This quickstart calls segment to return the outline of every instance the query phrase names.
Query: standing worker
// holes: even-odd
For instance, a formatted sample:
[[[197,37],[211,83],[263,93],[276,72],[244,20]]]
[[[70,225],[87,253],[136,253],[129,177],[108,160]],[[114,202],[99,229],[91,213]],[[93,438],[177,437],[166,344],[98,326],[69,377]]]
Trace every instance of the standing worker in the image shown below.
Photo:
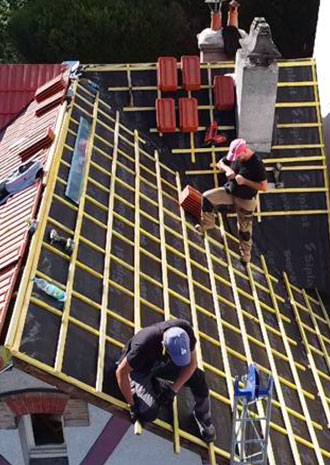
[[[266,170],[263,162],[259,156],[249,149],[244,139],[236,139],[231,142],[228,154],[217,163],[217,168],[226,175],[227,183],[222,187],[209,190],[203,193],[202,200],[202,205],[201,224],[196,225],[197,231],[202,234],[207,230],[214,228],[215,222],[214,207],[222,205],[233,205],[237,214],[237,222],[240,247],[241,260],[244,265],[250,262],[251,258],[252,240],[252,228],[253,214],[256,208],[257,202],[256,194],[258,190],[266,191],[267,187]]]
[[[151,422],[158,417],[159,410],[162,405],[171,404],[177,394],[184,385],[190,388],[194,396],[195,401],[194,416],[199,427],[202,438],[207,442],[213,442],[216,436],[214,427],[211,421],[211,413],[209,391],[203,371],[197,368],[196,341],[191,325],[185,320],[178,319],[154,324],[141,330],[131,338],[124,349],[116,371],[116,375],[119,387],[130,407],[131,421]]]

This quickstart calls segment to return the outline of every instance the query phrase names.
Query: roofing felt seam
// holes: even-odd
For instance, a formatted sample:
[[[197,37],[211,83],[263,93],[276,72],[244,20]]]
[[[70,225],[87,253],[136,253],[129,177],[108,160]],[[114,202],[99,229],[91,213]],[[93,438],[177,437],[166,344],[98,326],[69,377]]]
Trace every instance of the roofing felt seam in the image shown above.
[[[210,385],[215,422],[219,431],[225,430],[231,415],[230,384],[232,377],[246,369],[247,355],[256,362],[264,373],[270,373],[265,341],[260,336],[262,328],[273,327],[277,332],[276,336],[269,330],[269,352],[281,356],[274,358],[278,372],[278,383],[291,401],[287,412],[293,431],[294,439],[303,465],[306,457],[314,457],[313,447],[321,458],[330,456],[322,442],[325,437],[324,424],[316,414],[321,405],[314,383],[308,372],[308,362],[299,340],[299,332],[283,283],[258,266],[250,266],[254,284],[254,293],[238,262],[237,242],[226,232],[227,250],[219,241],[219,228],[202,240],[198,238],[178,206],[179,185],[175,176],[144,148],[127,132],[130,142],[118,154],[117,170],[113,176],[113,160],[104,156],[95,148],[95,143],[104,153],[113,154],[113,147],[95,138],[91,148],[91,163],[87,176],[80,232],[77,236],[77,209],[63,197],[72,151],[66,148],[63,139],[55,158],[57,164],[52,172],[55,194],[51,193],[52,185],[46,187],[49,198],[49,209],[40,225],[40,243],[35,239],[37,247],[30,276],[37,275],[64,288],[67,286],[68,256],[56,245],[47,245],[49,228],[57,227],[71,238],[78,237],[71,300],[66,319],[67,331],[63,352],[63,370],[56,371],[55,366],[63,315],[62,308],[35,289],[28,288],[20,321],[24,323],[15,333],[16,357],[72,385],[81,388],[98,399],[102,399],[119,408],[125,408],[125,404],[114,390],[113,361],[134,331],[134,304],[137,267],[134,258],[134,244],[140,251],[139,285],[141,327],[168,317],[191,317],[191,296],[195,299],[195,317],[198,327],[197,336],[201,350],[201,361]],[[178,399],[179,418],[173,428],[170,412],[156,422],[158,426],[175,434],[176,448],[181,438],[203,446],[186,415]],[[281,435],[282,450],[289,455],[291,449],[277,399],[274,400],[271,438],[274,444],[275,464],[278,460],[274,430]],[[136,167],[132,169],[131,162],[134,157],[134,141],[139,154],[139,244],[135,235],[137,220],[133,208],[137,200]],[[216,444],[215,453],[227,458],[230,432],[224,431]],[[112,213],[111,251],[107,255],[109,262],[109,279],[104,283],[105,258],[107,247],[108,219]],[[102,392],[96,386],[102,363],[98,357],[101,338],[105,343]],[[112,140],[114,132],[97,123],[98,117],[94,114],[95,130],[107,142]],[[318,298],[307,296],[307,301],[316,306],[312,311],[319,317],[324,318]],[[161,180],[164,175],[172,187],[170,197],[164,194]],[[43,330],[31,339],[29,335],[37,320]],[[234,279],[236,284],[235,296],[240,306],[239,321],[232,289]],[[255,306],[255,292],[263,310],[262,319]],[[309,406],[302,407],[298,399],[309,399]],[[107,307],[103,307],[105,300],[104,285],[108,287]],[[327,366],[319,366],[318,370],[328,376]],[[187,264],[191,271],[189,288],[187,284]],[[72,110],[77,117],[80,111],[74,104]],[[114,196],[110,195],[110,183],[114,183]],[[319,438],[313,435],[314,428],[318,429]],[[245,326],[244,343],[240,334]],[[330,339],[330,328],[323,334]],[[288,367],[296,378],[288,376]],[[310,319],[309,325],[314,330],[314,323]],[[104,108],[101,99],[98,108]],[[103,308],[103,321],[99,323]],[[281,346],[284,337],[287,345]],[[94,169],[98,164],[103,170]]]

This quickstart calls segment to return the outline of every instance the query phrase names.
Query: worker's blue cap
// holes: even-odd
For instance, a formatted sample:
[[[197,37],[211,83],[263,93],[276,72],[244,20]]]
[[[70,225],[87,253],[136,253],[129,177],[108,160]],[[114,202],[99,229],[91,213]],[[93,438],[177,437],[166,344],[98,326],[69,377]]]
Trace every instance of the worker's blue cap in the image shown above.
[[[190,344],[190,340],[188,335],[186,331],[179,327],[171,327],[164,332],[164,344],[169,355],[174,364],[180,367],[189,365],[191,359]]]

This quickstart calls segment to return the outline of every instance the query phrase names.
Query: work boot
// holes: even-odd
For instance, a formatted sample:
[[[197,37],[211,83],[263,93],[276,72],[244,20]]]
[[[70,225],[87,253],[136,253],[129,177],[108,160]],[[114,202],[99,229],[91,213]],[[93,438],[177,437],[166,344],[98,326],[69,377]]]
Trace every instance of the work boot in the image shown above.
[[[194,417],[199,428],[202,439],[207,443],[214,442],[216,438],[216,433],[215,428],[211,421],[211,419],[202,420],[198,419],[194,411]]]

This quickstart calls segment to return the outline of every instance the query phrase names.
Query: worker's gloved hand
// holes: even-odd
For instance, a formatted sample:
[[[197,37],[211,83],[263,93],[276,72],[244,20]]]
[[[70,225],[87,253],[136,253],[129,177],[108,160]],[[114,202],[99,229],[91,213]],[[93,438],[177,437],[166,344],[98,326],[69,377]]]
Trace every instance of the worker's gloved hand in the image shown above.
[[[163,385],[162,390],[158,397],[158,401],[160,405],[164,405],[172,403],[177,393],[172,389],[171,385],[167,383]]]

